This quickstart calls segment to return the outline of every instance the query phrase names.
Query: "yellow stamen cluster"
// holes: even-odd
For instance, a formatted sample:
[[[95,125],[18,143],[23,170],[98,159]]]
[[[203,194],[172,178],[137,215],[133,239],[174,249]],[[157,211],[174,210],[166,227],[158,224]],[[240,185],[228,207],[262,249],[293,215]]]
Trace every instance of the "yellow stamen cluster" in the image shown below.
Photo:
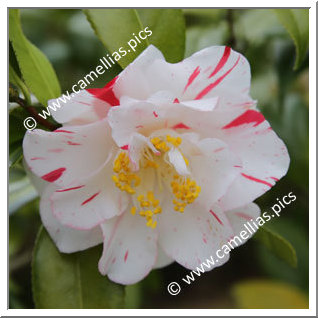
[[[139,176],[134,173],[132,173],[130,168],[129,165],[129,159],[128,155],[124,152],[120,152],[116,159],[115,159],[113,167],[113,170],[116,174],[112,176],[112,180],[113,180],[115,184],[120,190],[125,191],[130,194],[134,194],[135,192],[134,186],[135,187],[136,187],[140,184],[140,180]]]
[[[163,211],[159,205],[160,202],[155,197],[152,191],[148,191],[146,200],[144,195],[139,195],[137,198],[139,205],[141,209],[138,212],[139,215],[146,218],[147,222],[146,225],[154,229],[157,225],[157,221],[153,221],[153,216],[157,214],[159,214]],[[133,206],[131,209],[131,215],[135,215],[137,211],[137,207]]]
[[[198,196],[201,190],[200,186],[197,185],[195,181],[178,175],[174,175],[174,179],[171,183],[171,186],[175,199],[173,200],[175,212],[176,211],[183,213],[186,206],[189,204],[193,203]]]
[[[166,135],[166,141],[158,137],[155,137],[151,139],[152,144],[154,145],[157,150],[161,151],[166,152],[170,150],[170,148],[167,143],[169,143],[174,146],[176,147],[180,146],[181,142],[182,142],[182,138],[178,137],[173,137],[169,135]]]

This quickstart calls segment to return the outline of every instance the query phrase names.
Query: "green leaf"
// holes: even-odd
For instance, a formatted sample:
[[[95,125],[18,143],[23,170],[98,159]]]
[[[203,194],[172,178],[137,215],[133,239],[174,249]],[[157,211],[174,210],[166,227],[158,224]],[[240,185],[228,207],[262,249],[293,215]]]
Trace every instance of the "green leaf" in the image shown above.
[[[149,44],[153,44],[162,51],[168,62],[177,62],[183,59],[185,47],[185,23],[182,11],[178,9],[85,9],[84,11],[93,29],[108,51],[116,55],[115,52],[119,53],[121,57],[117,62],[123,69],[134,60]],[[144,40],[139,37],[139,32],[145,30],[148,26],[147,33],[143,31],[142,36],[149,35]],[[124,57],[119,51],[119,47],[128,52]],[[137,46],[132,50],[128,44],[130,41]],[[141,43],[136,42],[136,35]],[[148,34],[151,30],[152,34]]]
[[[295,70],[298,69],[305,58],[308,50],[309,40],[309,9],[274,9],[275,12],[279,20],[286,29],[290,35],[294,42],[296,49],[296,58],[294,68]]]
[[[12,168],[9,172],[9,212],[10,214],[18,210],[22,206],[36,198],[38,194],[36,190],[22,168]]]
[[[89,309],[124,308],[124,287],[111,282],[105,277],[98,272],[97,264],[102,252],[102,245],[80,252],[69,254],[60,253],[43,227],[41,227],[39,231],[35,246],[32,264],[32,274],[33,294],[36,308],[49,309],[47,308],[62,309],[68,308],[77,309]]]
[[[185,45],[185,22],[182,10],[180,9],[137,9],[137,12],[144,27],[149,27],[153,34],[148,38],[149,42],[157,47],[163,54],[168,62],[173,63],[181,61],[184,57]]]
[[[278,234],[271,230],[266,227],[261,226],[254,236],[254,238],[263,244],[273,253],[279,258],[283,260],[293,267],[297,267],[297,259],[296,252],[292,245],[285,239]]]
[[[237,305],[241,309],[309,309],[308,297],[301,291],[296,288],[292,285],[284,283],[267,280],[247,280],[234,285],[232,292]]]
[[[25,132],[25,128],[23,124],[24,119],[29,116],[25,109],[19,107],[15,107],[9,111],[9,166],[10,168],[15,164],[21,159],[23,155],[22,150],[22,142]]]
[[[149,44],[148,38],[139,43],[134,39],[133,33],[138,34],[144,28],[135,9],[85,9],[84,12],[86,14],[87,18],[98,37],[110,53],[118,52],[121,57],[117,62],[123,69],[134,60]],[[134,50],[127,44],[131,39],[137,44]],[[119,48],[126,50],[126,55],[120,53]],[[133,42],[130,43],[134,46]]]
[[[31,105],[31,100],[29,92],[27,88],[23,82],[19,77],[12,66],[10,64],[9,66],[9,82],[13,84],[17,87],[20,88],[28,105]]]
[[[60,86],[54,70],[50,63],[44,54],[29,41],[25,36],[21,27],[19,11],[18,9],[9,9],[9,38],[11,42],[17,58],[21,72],[25,82],[27,85],[37,98],[41,104],[46,105],[48,100],[59,97],[61,94]]]

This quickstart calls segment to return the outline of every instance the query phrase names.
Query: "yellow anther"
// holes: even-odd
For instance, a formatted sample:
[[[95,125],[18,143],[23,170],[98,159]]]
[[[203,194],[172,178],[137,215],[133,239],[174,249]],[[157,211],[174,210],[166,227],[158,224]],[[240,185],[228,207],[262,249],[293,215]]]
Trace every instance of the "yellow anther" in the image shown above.
[[[157,221],[156,221],[154,222],[153,222],[151,226],[153,229],[156,228],[157,224]]]
[[[130,211],[132,215],[135,215],[136,213],[137,208],[134,206],[130,209],[132,210]]]
[[[154,195],[152,191],[148,191],[147,195],[147,199],[151,202],[155,201],[154,200]]]
[[[145,215],[151,217],[153,214],[154,213],[150,210],[146,210],[148,211],[145,211]]]
[[[149,207],[150,205],[151,204],[147,201],[141,201],[140,205],[142,206],[140,207]]]
[[[153,213],[156,214],[158,214],[162,212],[162,211],[161,207],[157,207],[154,211]]]
[[[137,198],[137,199],[140,203],[144,198],[144,195],[139,195]]]

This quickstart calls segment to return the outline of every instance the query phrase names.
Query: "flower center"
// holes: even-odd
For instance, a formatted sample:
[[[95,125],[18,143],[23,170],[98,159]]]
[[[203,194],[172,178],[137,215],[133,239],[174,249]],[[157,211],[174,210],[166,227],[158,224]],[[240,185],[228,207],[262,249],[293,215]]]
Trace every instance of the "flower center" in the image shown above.
[[[139,170],[134,172],[127,151],[121,151],[114,161],[113,168],[114,174],[111,179],[119,189],[126,192],[132,196],[133,206],[130,211],[132,215],[138,215],[146,219],[146,225],[153,228],[157,227],[157,215],[162,213],[159,199],[154,194],[156,188],[158,188],[159,195],[164,186],[170,189],[174,197],[173,202],[175,211],[183,213],[187,205],[193,203],[198,196],[201,190],[200,186],[197,185],[195,181],[176,172],[175,168],[169,160],[168,152],[174,148],[177,149],[182,156],[184,163],[189,167],[189,161],[182,153],[179,148],[182,142],[182,138],[168,135],[162,137],[155,137],[150,140],[155,149],[160,152],[154,153],[149,147],[145,147],[139,163]]]

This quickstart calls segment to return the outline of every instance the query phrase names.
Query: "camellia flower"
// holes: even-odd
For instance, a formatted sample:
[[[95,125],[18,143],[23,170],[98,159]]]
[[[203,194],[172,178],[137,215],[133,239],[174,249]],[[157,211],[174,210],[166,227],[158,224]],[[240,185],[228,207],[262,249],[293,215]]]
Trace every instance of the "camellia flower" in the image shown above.
[[[27,132],[23,142],[25,160],[33,174],[46,181],[41,191],[40,214],[44,225],[61,252],[69,253],[86,249],[103,242],[103,253],[98,265],[100,272],[116,282],[123,284],[133,284],[145,277],[152,269],[165,266],[175,261],[187,268],[193,270],[241,231],[245,222],[260,216],[260,210],[252,201],[270,189],[288,171],[289,157],[285,146],[256,107],[256,102],[249,97],[250,81],[250,70],[248,62],[243,56],[227,47],[213,47],[207,48],[176,64],[167,63],[160,51],[153,46],[149,46],[138,58],[102,89],[90,89],[82,91],[52,115],[63,126],[53,132],[38,130]],[[217,267],[228,260],[228,254],[218,261]]]

